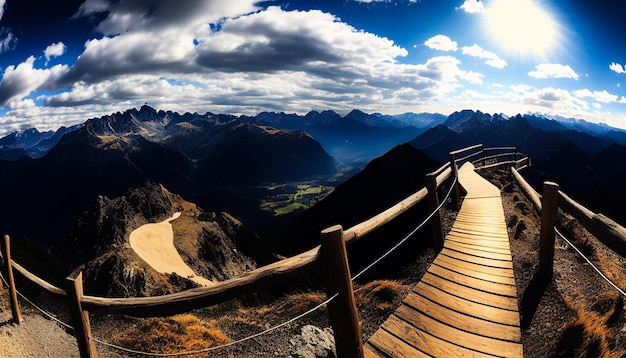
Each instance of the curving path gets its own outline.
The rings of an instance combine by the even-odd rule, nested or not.
[[[130,233],[129,241],[132,249],[145,261],[158,272],[163,273],[175,273],[181,277],[185,277],[203,286],[209,286],[214,284],[214,282],[199,276],[185,263],[176,249],[173,242],[174,236],[173,229],[170,222],[180,217],[181,213],[177,212],[170,218],[158,223],[151,223],[143,225]]]
[[[364,346],[365,356],[414,357],[447,357],[451,356],[478,357],[492,356],[519,357],[523,355],[517,295],[505,218],[499,190],[475,172],[473,164],[467,163],[459,169],[459,180],[467,193],[452,229],[446,236],[444,247],[421,280],[398,308]]]

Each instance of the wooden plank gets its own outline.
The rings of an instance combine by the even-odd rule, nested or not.
[[[447,241],[445,247],[454,250],[459,251],[478,256],[483,256],[489,258],[510,261],[512,261],[510,250],[504,249],[494,248],[486,246],[481,246],[461,243],[454,241]]]
[[[511,277],[496,276],[489,273],[479,272],[471,268],[464,267],[452,264],[453,263],[445,262],[437,258],[433,264],[433,265],[437,265],[452,271],[468,276],[486,281],[503,284],[515,285],[515,279]]]
[[[485,353],[499,356],[512,357],[522,357],[522,344],[490,338],[464,331],[457,328],[448,326],[405,305],[401,305],[396,312],[396,315],[409,323],[419,329],[430,333],[434,336],[444,339],[459,346]]]
[[[508,241],[508,233],[494,232],[493,233],[485,232],[475,229],[462,228],[460,227],[458,228],[453,225],[450,232],[456,232],[470,235],[475,236],[479,238],[487,238],[493,240],[497,240]]]
[[[515,281],[513,277],[496,276],[489,273],[479,272],[471,268],[459,266],[449,262],[446,262],[438,257],[433,263],[433,265],[437,265],[452,271],[468,276],[486,281],[503,284],[515,285]]]
[[[492,276],[510,278],[515,278],[512,269],[507,269],[491,267],[472,263],[460,260],[441,254],[437,256],[435,261],[440,262],[442,266],[446,266],[462,268],[479,273],[487,274]]]
[[[383,353],[379,353],[374,347],[369,344],[365,344],[364,347],[364,357],[367,358],[376,358],[383,357],[385,356],[381,354]]]
[[[470,287],[458,284],[443,278],[439,277],[428,272],[423,276],[422,281],[438,288],[451,294],[474,302],[481,303],[499,308],[513,311],[517,311],[518,309],[517,299],[487,292]]]
[[[481,256],[474,255],[461,252],[448,248],[444,248],[441,253],[445,255],[456,259],[461,260],[472,263],[493,267],[508,269],[513,269],[512,262],[508,260],[504,260],[488,258]]]
[[[466,286],[473,287],[479,290],[517,299],[517,291],[515,285],[496,283],[479,279],[458,273],[436,265],[432,265],[428,271],[432,274],[458,283]]]
[[[437,288],[424,283],[420,283],[414,288],[413,292],[429,299],[451,309],[465,314],[471,316],[498,323],[510,325],[520,325],[520,320],[518,312],[501,309],[483,304],[470,301],[450,294]]]
[[[446,241],[449,240],[470,245],[480,246],[488,248],[494,248],[506,250],[510,251],[509,242],[505,242],[501,240],[495,241],[490,240],[480,239],[466,235],[455,233],[449,233],[446,237]]]
[[[480,352],[472,351],[468,351],[467,349],[434,336],[421,330],[417,329],[409,323],[396,316],[392,315],[383,325],[384,329],[400,337],[410,345],[418,347],[430,356],[439,357],[493,357]]]
[[[383,329],[379,329],[369,340],[369,344],[371,345],[384,354],[389,357],[427,357],[429,356],[399,339],[395,336]]]
[[[439,304],[429,300],[419,295],[413,294],[408,296],[404,303],[413,309],[438,320],[447,325],[469,332],[496,339],[519,343],[521,342],[521,329],[517,326],[505,325],[484,320],[462,314]],[[400,316],[400,312],[396,313]]]

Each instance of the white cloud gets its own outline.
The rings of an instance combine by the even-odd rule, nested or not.
[[[13,65],[6,68],[0,82],[0,106],[5,106],[13,100],[19,100],[28,95],[33,91],[45,88],[56,80],[68,71],[68,67],[64,65],[57,65],[49,69],[38,69],[33,67],[35,59],[34,56],[30,56],[26,61],[16,66]]]
[[[569,65],[553,64],[540,64],[535,66],[535,71],[531,71],[527,74],[530,76],[538,79],[557,78],[568,78],[578,80],[579,76]]]
[[[620,100],[617,102],[621,104],[626,104],[626,96],[622,96]]]
[[[618,63],[612,62],[610,66],[609,67],[611,70],[619,74],[625,74],[626,72],[626,68],[622,65]]]
[[[0,21],[3,17],[4,13],[6,4],[6,0],[0,0]]]
[[[618,102],[618,95],[611,94],[605,90],[599,91],[593,91],[593,92],[588,89],[580,89],[582,90],[577,90],[573,92],[574,96],[581,98],[591,98],[598,102],[605,103],[613,103]]]
[[[59,43],[54,43],[48,46],[44,51],[44,55],[46,59],[47,63],[53,57],[57,57],[63,55],[66,51],[67,48],[63,42],[57,42]]]
[[[473,14],[482,12],[484,10],[484,6],[482,2],[477,0],[465,0],[463,4],[459,7],[456,9],[460,9],[463,10],[468,13]]]
[[[497,68],[501,69],[507,66],[507,62],[499,57],[498,55],[492,52],[485,50],[476,44],[470,46],[466,46],[462,47],[462,54],[467,55],[474,57],[480,58],[486,60],[485,64]]]
[[[456,41],[452,41],[448,36],[442,35],[435,35],[424,42],[424,45],[432,49],[443,51],[458,51],[458,45]]]

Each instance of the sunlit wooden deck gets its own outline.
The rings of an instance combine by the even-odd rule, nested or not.
[[[520,321],[508,234],[499,190],[475,172],[473,165],[466,163],[459,170],[459,180],[467,193],[452,229],[446,237],[444,247],[420,282],[398,308],[364,346],[365,356],[402,357],[498,356],[515,357],[522,356]]]

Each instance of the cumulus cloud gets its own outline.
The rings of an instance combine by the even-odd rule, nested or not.
[[[4,14],[6,4],[6,0],[0,0],[0,20],[1,20]]]
[[[557,78],[568,78],[578,80],[579,76],[569,65],[553,64],[540,64],[535,66],[535,71],[531,71],[527,74],[530,76],[538,79]]]
[[[501,69],[507,66],[507,62],[499,57],[498,55],[492,52],[486,50],[482,48],[479,45],[475,44],[471,46],[464,46],[462,49],[462,54],[478,58],[485,59],[485,64],[497,68]]]
[[[13,100],[18,100],[28,95],[33,91],[46,88],[50,84],[55,82],[61,76],[68,71],[67,65],[57,65],[49,69],[40,69],[34,68],[35,56],[30,56],[26,61],[16,66],[13,65],[6,68],[0,82],[0,106],[5,106]]]
[[[573,92],[574,96],[581,98],[591,98],[598,102],[605,103],[613,103],[618,102],[618,95],[612,94],[605,90],[599,91],[592,91],[588,89],[580,89],[582,90],[577,90]]]
[[[447,36],[443,35],[437,35],[430,38],[424,42],[424,45],[432,49],[443,51],[458,51],[458,44]]]
[[[455,9],[459,9],[463,10],[468,13],[473,14],[482,12],[484,10],[484,6],[482,2],[477,0],[465,0],[463,4],[459,7]]]
[[[626,72],[626,68],[622,65],[618,63],[612,62],[609,67],[611,70],[619,74],[625,74]]]
[[[59,43],[54,43],[48,46],[44,51],[44,55],[46,59],[46,62],[51,61],[49,60],[53,57],[57,57],[62,55],[66,52],[67,48],[63,42],[57,42]]]
[[[563,115],[569,113],[578,113],[589,110],[589,104],[569,91],[564,89],[550,87],[537,89],[532,87],[529,87],[522,89],[518,93],[523,104],[538,107],[537,111],[543,111],[550,113]]]

